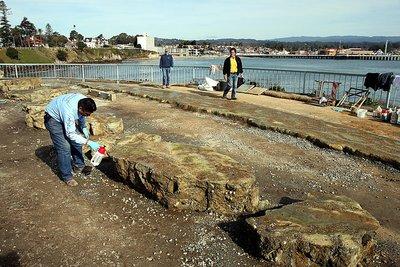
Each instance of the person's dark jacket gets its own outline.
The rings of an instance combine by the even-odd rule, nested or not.
[[[172,55],[168,54],[163,54],[160,59],[159,67],[162,68],[169,68],[173,67],[173,59]]]
[[[230,57],[228,57],[224,62],[223,73],[224,75],[228,75],[228,77],[231,73],[230,72],[231,65],[230,67]],[[243,73],[242,61],[241,60],[238,56],[235,57],[237,64],[238,72],[235,74],[239,74]]]

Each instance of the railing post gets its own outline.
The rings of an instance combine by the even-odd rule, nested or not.
[[[116,64],[116,74],[117,84],[119,84],[119,66],[120,65]]]
[[[56,64],[53,64],[53,68],[54,78],[57,78],[57,75]]]
[[[154,82],[154,71],[153,67],[150,67],[151,73],[151,82]]]
[[[192,72],[192,80],[194,83],[195,79],[195,67],[193,67]]]
[[[306,80],[306,73],[307,75],[306,71],[303,75],[303,89],[302,87],[303,94],[305,94]]]
[[[18,71],[16,63],[14,66],[15,68],[15,77],[18,78]]]
[[[85,82],[85,73],[84,66],[82,63],[81,67],[82,73],[82,82]]]
[[[390,104],[390,95],[391,87],[388,92],[387,90],[386,104],[385,105],[387,109],[389,108]]]

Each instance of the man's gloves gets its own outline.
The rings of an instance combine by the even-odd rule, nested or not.
[[[98,151],[101,145],[99,143],[92,141],[89,140],[87,143],[87,144],[90,148],[90,149],[94,151]]]
[[[83,132],[85,138],[88,139],[89,139],[90,134],[89,129],[85,127],[85,128],[82,129],[82,133]]]

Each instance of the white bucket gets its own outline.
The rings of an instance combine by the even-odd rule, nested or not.
[[[357,117],[361,118],[365,118],[367,111],[366,109],[358,109],[356,113],[357,113]]]

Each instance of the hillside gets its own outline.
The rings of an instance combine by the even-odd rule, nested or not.
[[[331,42],[354,43],[381,43],[386,42],[387,39],[390,42],[400,42],[400,36],[337,36],[317,37],[305,36],[301,36],[299,37],[293,37],[279,38],[273,39],[273,41],[284,42]]]
[[[332,36],[322,37],[302,36],[297,37],[289,37],[259,40],[247,38],[228,38],[210,39],[196,40],[197,43],[208,43],[216,45],[228,45],[238,43],[245,45],[251,44],[252,45],[262,45],[266,43],[275,42],[282,42],[286,43],[295,42],[309,42],[332,43],[337,43],[342,42],[343,44],[348,43],[354,44],[355,43],[383,43],[387,41],[395,43],[400,41],[400,36]],[[165,45],[178,44],[183,42],[185,40],[175,39],[156,38],[156,45]]]
[[[85,62],[113,62],[133,59],[142,58],[148,58],[156,55],[153,52],[137,49],[118,49],[110,48],[86,49],[82,51],[60,48],[45,48],[23,49],[17,49],[19,52],[19,60],[13,60],[6,55],[6,49],[2,48],[0,51],[0,62],[5,63],[53,63],[58,62],[56,55],[58,50],[61,49],[67,51],[68,56],[66,61],[70,63]]]

